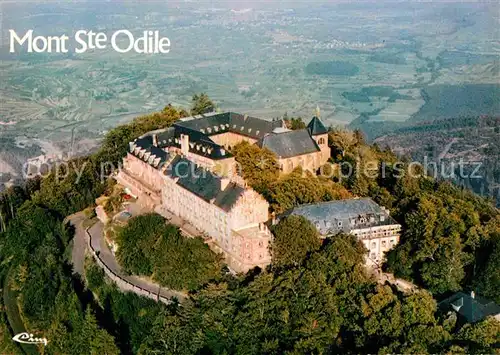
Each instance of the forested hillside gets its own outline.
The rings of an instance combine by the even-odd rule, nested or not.
[[[395,165],[397,158],[391,151],[368,145],[359,132],[332,130],[329,135],[333,163],[351,162],[358,173],[371,166],[374,174],[352,174],[347,178],[338,170],[331,178],[303,175],[299,170],[280,178],[273,169],[251,169],[260,155],[269,153],[244,144],[234,148],[237,160],[242,164],[244,177],[269,200],[273,211],[279,212],[297,204],[356,196],[368,196],[390,209],[395,219],[404,226],[400,244],[390,253],[386,267],[397,275],[413,281],[424,289],[415,293],[403,294],[389,285],[379,285],[364,270],[362,245],[350,235],[338,235],[322,245],[317,244],[310,225],[302,221],[289,221],[277,227],[272,265],[266,270],[254,270],[245,275],[223,274],[214,278],[210,272],[195,283],[200,284],[184,304],[167,306],[130,294],[122,294],[105,278],[101,269],[88,260],[85,280],[81,280],[72,273],[67,257],[73,233],[63,218],[94,204],[95,198],[109,190],[113,182],[101,179],[101,167],[104,162],[117,163],[125,153],[129,141],[147,131],[168,126],[187,113],[169,106],[159,113],[138,118],[129,124],[118,127],[108,134],[100,151],[92,156],[74,161],[75,170],[58,181],[55,172],[42,180],[30,181],[25,186],[8,189],[1,197],[0,272],[2,284],[2,328],[1,349],[13,346],[8,337],[19,332],[13,319],[18,314],[25,328],[50,340],[44,354],[107,354],[128,353],[151,354],[183,354],[424,353],[492,353],[499,342],[500,323],[489,320],[466,326],[437,311],[436,302],[455,290],[473,290],[499,302],[500,215],[491,202],[453,185],[415,174],[398,174]],[[290,234],[303,240],[292,253],[280,243],[288,242]],[[143,228],[146,245],[152,237],[147,228]],[[148,260],[142,265],[129,264],[130,269],[147,266]],[[414,171],[403,162],[402,171]],[[273,156],[268,156],[270,165],[274,167]],[[84,173],[78,182],[76,171]]]
[[[500,143],[500,118],[496,117],[482,116],[480,117],[463,117],[430,121],[399,129],[392,133],[375,139],[375,143],[383,147],[388,146],[397,154],[401,156],[405,155],[416,161],[429,163],[429,175],[449,180],[461,186],[465,186],[480,195],[493,198],[498,206],[500,205]]]

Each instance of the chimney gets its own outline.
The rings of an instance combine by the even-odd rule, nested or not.
[[[189,151],[189,136],[185,134],[181,134],[180,138],[181,142],[181,152],[183,155],[187,155]]]
[[[220,187],[223,192],[227,187],[231,181],[229,178],[225,177],[224,177],[220,179]]]

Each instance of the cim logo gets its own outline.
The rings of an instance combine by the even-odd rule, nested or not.
[[[20,333],[14,336],[12,339],[17,342],[27,344],[44,344],[45,347],[49,341],[45,338],[34,338],[32,334],[26,332],[24,333]]]

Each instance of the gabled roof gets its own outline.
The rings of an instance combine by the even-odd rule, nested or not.
[[[282,120],[277,120],[271,121],[253,117],[239,114],[235,113],[230,113],[230,118],[229,127],[230,131],[236,133],[257,139],[263,138],[267,134],[272,132],[276,128],[284,126]]]
[[[317,135],[324,134],[328,133],[328,130],[317,116],[314,116],[311,120],[307,126],[307,128],[309,131],[311,135]]]
[[[181,127],[188,128],[206,135],[209,136],[226,132],[232,132],[250,137],[255,139],[259,139],[272,132],[274,129],[283,125],[282,120],[271,121],[227,111],[226,113],[213,114],[206,117],[196,118],[189,118],[178,121],[173,125],[176,127]]]
[[[321,235],[333,235],[342,232],[348,233],[355,229],[360,229],[397,223],[389,214],[389,213],[370,198],[361,198],[357,199],[350,199],[317,203],[298,206],[286,212],[281,216],[297,215],[303,216],[316,226]]]
[[[500,313],[500,307],[492,301],[480,296],[473,296],[462,292],[458,292],[447,299],[440,302],[439,306],[447,311],[452,310],[456,312],[468,322],[472,323],[480,321],[489,316],[495,316]]]
[[[163,165],[169,158],[169,153],[153,145],[153,136],[144,136],[137,139],[133,142],[129,142],[129,152],[133,155],[159,170]],[[136,148],[140,149],[136,153]],[[153,157],[151,161],[150,160],[151,157]]]
[[[225,211],[229,211],[243,193],[245,189],[237,184],[230,183],[222,190],[222,179],[209,171],[180,156],[176,156],[166,169],[164,174],[172,178],[178,178],[177,184],[208,202],[213,201],[214,204]]]
[[[307,129],[303,129],[301,130],[297,130],[280,133],[274,133],[267,135],[258,142],[258,145],[262,148],[266,148],[272,151],[280,158],[287,158],[320,151],[320,149],[314,140],[310,135]]]

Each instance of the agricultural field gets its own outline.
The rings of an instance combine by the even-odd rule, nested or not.
[[[190,2],[148,3],[141,4],[108,2],[100,4],[80,2],[0,3],[3,29],[15,29],[19,34],[31,28],[44,35],[72,34],[79,28],[110,32],[125,28],[138,35],[145,30],[158,30],[172,42],[170,53],[161,55],[119,54],[111,49],[62,54],[7,53],[7,31],[2,32],[0,55],[0,139],[4,142],[0,156],[5,174],[19,171],[18,161],[36,156],[82,154],[96,148],[100,139],[109,129],[134,117],[157,110],[170,103],[188,108],[192,94],[206,92],[224,110],[232,110],[270,119],[285,114],[309,118],[318,104],[326,125],[345,125],[361,121],[360,128],[369,131],[372,123],[382,123],[387,127],[432,118],[464,113],[491,114],[498,111],[499,54],[500,46],[497,35],[498,21],[493,15],[497,9],[494,4],[454,4],[452,12],[446,3],[347,3],[315,2],[313,6],[305,2],[256,2],[250,7],[238,2],[214,1],[196,5]],[[453,110],[453,103],[441,113],[442,107],[435,103],[455,97],[471,91],[475,93],[466,100],[467,110]],[[24,154],[19,154],[18,140],[30,140],[33,146]]]

